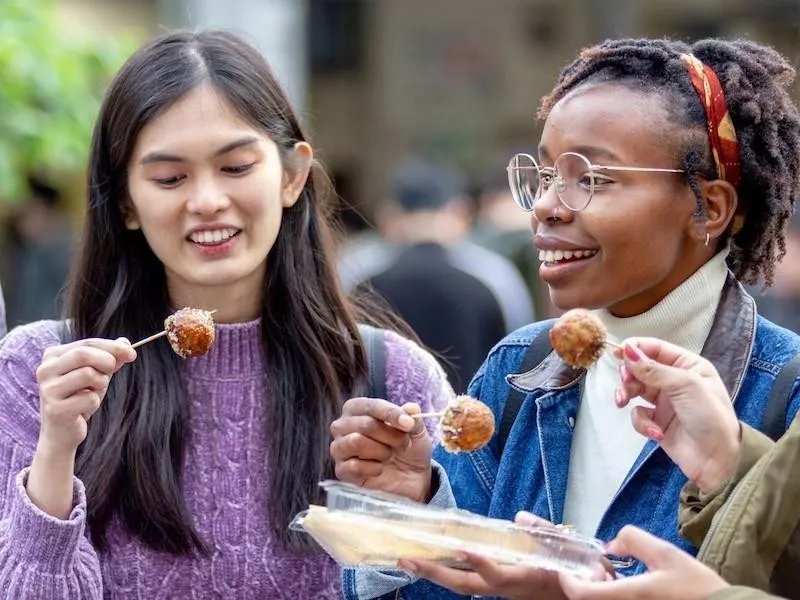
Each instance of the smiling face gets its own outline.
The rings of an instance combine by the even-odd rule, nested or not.
[[[560,309],[605,307],[618,316],[633,316],[651,308],[707,261],[711,253],[699,236],[694,216],[696,200],[683,174],[598,170],[593,197],[588,206],[580,212],[569,211],[559,202],[554,185],[537,201],[534,213],[535,242],[544,261],[540,268],[540,276],[548,285],[553,303]],[[580,152],[594,164],[633,167],[679,169],[679,137],[670,131],[669,119],[661,98],[618,85],[598,84],[578,88],[555,105],[544,126],[539,153],[542,166],[550,166],[564,152]]]
[[[125,225],[130,229],[141,229],[150,247],[165,267],[171,302],[177,307],[186,305],[223,307],[232,303],[249,307],[243,318],[257,316],[260,303],[268,255],[277,237],[284,209],[295,203],[308,175],[308,167],[289,174],[284,168],[278,147],[266,134],[255,128],[238,114],[209,85],[200,85],[143,128],[138,137],[128,168],[129,203],[125,206]],[[310,159],[310,148],[303,143],[295,151]]]

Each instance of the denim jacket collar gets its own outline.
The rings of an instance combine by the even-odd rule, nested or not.
[[[739,282],[729,273],[723,289],[719,304],[710,333],[704,345],[701,355],[712,363],[719,373],[731,397],[734,401],[741,387],[744,376],[752,351],[755,337],[756,321],[756,311],[754,299],[749,296]],[[508,375],[507,380],[510,385],[521,392],[530,393],[537,390],[556,391],[567,389],[579,382],[585,376],[586,370],[571,367],[562,361],[555,352],[551,352],[540,364],[527,372]],[[739,339],[743,343],[733,343]]]

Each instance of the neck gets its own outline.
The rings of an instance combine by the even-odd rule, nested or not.
[[[226,285],[211,286],[171,281],[168,275],[168,287],[171,306],[176,309],[187,307],[215,310],[214,319],[216,323],[242,323],[252,321],[260,317],[263,294],[263,287],[264,275],[262,270],[245,279]]]

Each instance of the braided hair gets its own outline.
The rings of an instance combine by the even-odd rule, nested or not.
[[[680,159],[697,201],[696,219],[702,220],[705,212],[697,177],[718,178],[707,134],[705,111],[679,53],[691,53],[715,71],[722,85],[739,144],[742,177],[737,189],[739,200],[738,214],[744,216],[743,225],[728,230],[731,241],[730,265],[737,278],[747,283],[755,283],[760,279],[771,286],[776,263],[785,255],[785,226],[794,213],[795,200],[800,190],[800,115],[787,90],[795,79],[795,70],[783,56],[771,48],[746,40],[730,41],[707,39],[691,44],[665,39],[614,39],[585,49],[562,71],[554,90],[542,100],[538,118],[546,119],[555,104],[579,86],[589,83],[618,83],[634,89],[663,95],[669,121],[682,129]]]

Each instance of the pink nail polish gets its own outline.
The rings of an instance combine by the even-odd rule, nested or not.
[[[659,429],[655,427],[650,427],[646,429],[646,433],[647,437],[654,440],[659,442],[663,440],[664,436],[663,432]]]
[[[637,362],[641,360],[642,355],[638,349],[631,345],[626,345],[624,350],[627,358],[633,362]]]

